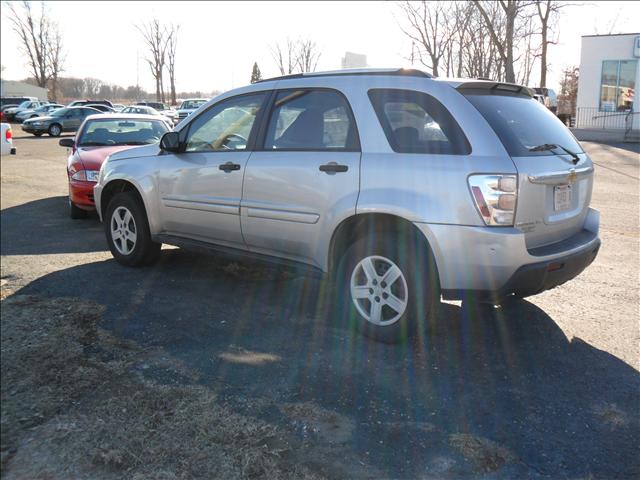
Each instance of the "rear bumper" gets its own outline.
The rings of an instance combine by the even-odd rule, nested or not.
[[[558,243],[527,250],[524,235],[519,229],[425,224],[416,224],[426,236],[432,248],[437,264],[444,299],[463,299],[473,297],[496,303],[508,295],[529,296],[557,286],[575,277],[594,260],[600,246],[599,231],[599,212],[589,208],[581,232]]]
[[[451,300],[465,300],[469,299],[496,304],[513,295],[521,298],[537,294],[556,287],[576,277],[594,261],[600,248],[600,242],[598,238],[596,243],[585,250],[569,255],[557,258],[554,260],[525,265],[518,268],[504,286],[494,291],[479,290],[473,291],[443,291],[444,298]]]

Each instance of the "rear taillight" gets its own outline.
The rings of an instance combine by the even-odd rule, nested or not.
[[[9,142],[12,140],[12,132],[11,128],[7,128],[5,135],[5,139],[8,143]]]
[[[473,175],[469,176],[468,181],[473,199],[480,214],[487,226],[513,226],[517,200],[517,175],[499,175]]]

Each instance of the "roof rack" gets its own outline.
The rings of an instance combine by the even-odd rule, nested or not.
[[[317,72],[313,72],[293,74],[270,78],[261,80],[255,83],[258,83],[280,80],[297,79],[309,77],[349,76],[362,75],[395,76],[406,76],[428,78],[433,78],[433,76],[421,70],[408,68],[389,68],[385,69],[371,68],[364,68],[362,69],[346,69],[331,71]]]

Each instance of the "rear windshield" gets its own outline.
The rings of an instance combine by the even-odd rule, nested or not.
[[[88,120],[83,129],[77,142],[78,146],[101,146],[124,145],[141,145],[159,142],[162,135],[169,130],[163,121],[151,120],[123,119],[101,119],[99,120]]]
[[[565,148],[573,152],[582,152],[582,149],[571,133],[561,121],[547,108],[541,103],[533,98],[514,95],[476,92],[464,95],[484,117],[496,133],[511,156],[536,156],[549,155],[550,151],[529,151],[534,147],[546,144],[554,144]]]
[[[204,100],[190,100],[192,101],[187,101],[183,102],[180,108],[183,109],[196,109],[202,105],[206,103],[206,101]]]

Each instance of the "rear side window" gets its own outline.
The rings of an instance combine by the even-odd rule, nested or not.
[[[549,151],[530,151],[534,147],[546,144],[553,144],[561,146],[573,152],[583,152],[581,147],[567,128],[551,111],[538,101],[528,96],[490,93],[483,91],[469,92],[464,95],[476,108],[488,122],[502,142],[510,156],[541,156],[550,155]]]
[[[328,90],[304,90],[285,90],[278,92],[270,117],[264,144],[265,150],[294,150],[298,151],[339,150],[355,151],[359,150],[355,125],[349,106],[345,98],[337,92]]]
[[[386,89],[374,89],[367,92],[391,147],[395,152],[402,153],[467,155],[472,152],[470,145],[462,130],[447,109],[435,98],[423,92],[408,90]]]

